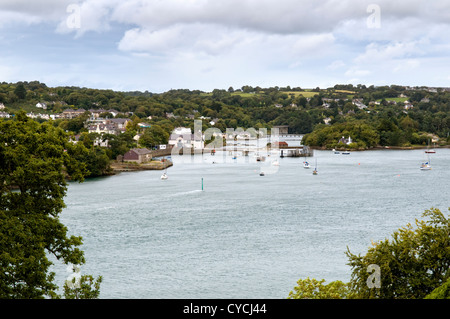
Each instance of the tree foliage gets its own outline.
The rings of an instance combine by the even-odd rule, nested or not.
[[[410,224],[393,233],[391,241],[387,239],[374,244],[368,251],[365,256],[354,255],[348,249],[349,265],[353,268],[351,284],[352,289],[360,298],[409,299],[423,298],[445,282],[450,276],[450,220],[438,209],[432,209],[424,211],[423,218],[428,216],[429,220],[416,220],[416,229]],[[367,284],[368,273],[366,268],[373,263],[379,266],[381,271],[381,287],[377,289],[370,289]]]
[[[288,299],[345,299],[349,293],[348,284],[344,283],[341,281],[334,281],[328,284],[325,284],[325,279],[319,280],[307,278],[303,280],[301,279],[297,282],[297,286],[289,294]]]
[[[338,298],[359,299],[420,299],[424,298],[433,299],[442,299],[449,298],[450,292],[450,220],[438,209],[433,208],[423,213],[423,217],[428,219],[415,221],[416,229],[410,224],[393,233],[391,241],[387,239],[373,244],[364,256],[352,254],[348,248],[346,253],[349,259],[349,265],[352,269],[351,279],[349,283],[344,283],[337,281],[324,285],[324,280],[308,279],[298,281],[297,285],[289,295],[289,299],[301,299],[305,298],[322,299]],[[372,273],[371,269],[373,265],[378,265],[380,279],[378,287],[369,284]]]
[[[67,235],[68,230],[59,220],[59,215],[65,206],[63,201],[67,188],[66,178],[70,176],[74,181],[82,181],[87,172],[85,164],[76,160],[77,156],[84,153],[85,149],[69,142],[64,132],[48,123],[40,124],[27,118],[24,113],[19,113],[16,120],[0,121],[0,298],[42,298],[56,295],[57,286],[54,282],[54,273],[48,271],[52,263],[47,256],[52,255],[64,263],[83,264],[85,260],[81,249],[82,237]]]

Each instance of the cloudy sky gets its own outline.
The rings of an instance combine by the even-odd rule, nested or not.
[[[0,81],[12,82],[38,80],[50,86],[68,85],[128,91],[135,90],[158,92],[181,88],[209,91],[218,88],[253,86],[329,87],[338,84],[388,85],[393,84],[405,85],[450,86],[450,0],[404,0],[396,1],[378,0],[124,0],[0,0]]]

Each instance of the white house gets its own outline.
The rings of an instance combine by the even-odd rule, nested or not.
[[[47,109],[47,104],[43,102],[38,102],[35,106],[38,108]]]
[[[179,127],[175,128],[169,138],[169,145],[173,145],[175,147],[202,149],[204,148],[204,143],[203,139],[201,135],[196,136],[192,133],[190,128]]]
[[[347,144],[348,145],[352,143],[353,142],[350,136],[349,136],[347,140],[343,135],[342,137],[339,141],[339,143]]]

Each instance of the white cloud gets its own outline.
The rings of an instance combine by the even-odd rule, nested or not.
[[[334,61],[326,67],[328,68],[326,69],[333,70],[339,69],[345,66],[346,64],[341,60],[336,60]]]
[[[398,42],[394,43],[384,44],[375,43],[371,43],[367,45],[364,53],[358,56],[355,60],[356,63],[361,64],[372,64],[394,59],[398,59],[407,57],[421,55],[421,51],[419,47],[417,42]]]
[[[181,87],[185,83],[203,85],[217,85],[217,80],[232,86],[234,81],[266,83],[276,83],[282,81],[296,81],[299,86],[305,85],[302,81],[310,80],[318,85],[332,81],[339,83],[346,79],[371,81],[410,80],[415,72],[423,72],[427,65],[429,79],[435,72],[447,73],[449,45],[450,2],[442,0],[429,2],[422,0],[398,1],[374,0],[282,0],[275,2],[271,0],[96,0],[1,0],[0,5],[0,30],[9,28],[17,33],[2,32],[5,36],[3,49],[20,65],[27,64],[29,69],[35,68],[35,73],[53,76],[44,70],[55,61],[50,61],[43,67],[46,58],[43,54],[34,59],[43,64],[35,67],[29,57],[23,55],[17,39],[22,36],[36,37],[45,49],[47,43],[50,51],[59,45],[58,40],[74,40],[69,45],[74,51],[64,50],[66,61],[51,70],[61,78],[58,68],[74,74],[63,78],[70,79],[83,79],[88,76],[96,83],[100,83],[102,75],[119,85],[108,69],[120,64],[121,79],[137,85],[148,79],[148,74],[170,87],[176,80]],[[367,21],[370,15],[366,7],[375,2],[380,9],[381,28],[368,28]],[[53,29],[58,35],[33,33],[33,27],[40,24]],[[108,66],[98,66],[93,63],[107,63],[98,58],[102,54],[113,57]],[[79,25],[74,25],[71,19],[75,13],[79,14]],[[91,48],[97,39],[107,45]],[[75,67],[68,65],[74,60],[84,62]],[[77,12],[67,10],[71,5],[79,8]],[[98,70],[98,74],[89,74],[89,69]],[[22,71],[17,67],[14,72],[20,75]],[[128,70],[135,74],[126,76]],[[7,75],[12,73],[3,67]],[[440,63],[431,63],[438,58]]]
[[[417,59],[407,59],[399,62],[397,66],[393,69],[393,72],[409,72],[420,67],[421,65],[420,61]]]

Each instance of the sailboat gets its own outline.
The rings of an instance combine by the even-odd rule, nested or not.
[[[305,169],[309,169],[310,168],[310,164],[309,163],[306,159],[306,155],[304,158],[303,165],[303,166]]]
[[[313,171],[313,175],[318,175],[317,165],[317,161],[316,159],[316,164],[314,170]]]
[[[428,161],[424,162],[423,161],[420,167],[421,170],[430,170],[432,169],[429,157],[428,155]]]
[[[161,176],[161,180],[167,180],[168,178],[168,174],[167,176],[166,170]]]

